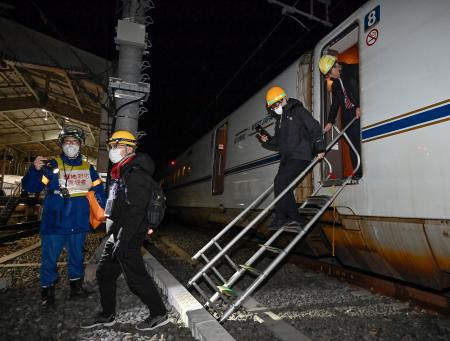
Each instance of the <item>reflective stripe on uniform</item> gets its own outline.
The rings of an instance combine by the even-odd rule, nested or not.
[[[76,193],[72,193],[71,192],[70,197],[77,197],[86,196],[87,194],[87,192],[80,192]]]
[[[68,164],[64,164],[63,160],[59,157],[55,158],[55,160],[57,163],[60,170],[61,172],[64,168],[65,165],[66,170],[88,170],[90,169],[90,165],[87,161],[83,160],[82,159],[82,164],[78,166],[73,166]]]
[[[98,179],[92,182],[92,187],[94,187],[102,183],[102,181],[99,177]]]
[[[49,180],[44,174],[41,179],[41,182],[45,185],[47,185],[49,182]]]

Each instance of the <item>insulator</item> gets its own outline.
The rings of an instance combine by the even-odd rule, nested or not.
[[[145,136],[149,135],[144,131],[138,131],[137,134],[137,140],[138,140],[144,136]]]
[[[155,6],[152,0],[145,0],[144,3],[145,12],[146,11],[151,10],[151,9],[155,8]]]
[[[141,65],[141,71],[145,71],[146,69],[151,68],[151,63],[148,61],[143,61]]]
[[[152,17],[148,15],[144,17],[143,20],[143,24],[147,26],[150,25],[152,25],[154,22]]]
[[[146,73],[144,73],[141,75],[140,82],[149,82],[150,80],[150,76]]]
[[[148,109],[145,107],[140,107],[138,110],[138,115],[139,117],[144,114],[148,112]]]

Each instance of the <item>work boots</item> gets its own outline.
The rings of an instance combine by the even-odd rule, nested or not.
[[[41,305],[44,307],[50,307],[54,306],[55,302],[55,286],[53,285],[50,286],[41,288]]]
[[[86,298],[88,297],[90,293],[85,290],[82,285],[83,281],[83,280],[81,277],[80,279],[72,280],[70,280],[70,298],[76,299],[79,298]]]

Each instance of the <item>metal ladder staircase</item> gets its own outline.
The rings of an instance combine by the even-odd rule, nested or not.
[[[251,229],[264,218],[271,208],[290,190],[311,171],[320,162],[324,159],[330,168],[329,178],[331,174],[331,166],[325,158],[321,159],[316,157],[300,175],[293,181],[285,189],[225,246],[221,246],[218,242],[220,238],[264,199],[273,189],[273,184],[262,193],[243,211],[191,258],[195,260],[202,258],[206,263],[199,272],[189,280],[188,287],[193,286],[206,301],[205,305],[211,309],[222,324],[241,304],[271,273],[276,267],[317,222],[325,211],[332,203],[352,179],[352,175],[346,178],[342,185],[330,196],[316,195],[322,186],[321,184],[300,206],[299,211],[306,224],[301,228],[282,227],[273,234],[264,244],[260,244],[258,251],[243,264],[235,263],[227,253]],[[344,137],[352,150],[358,157],[358,165],[353,171],[354,175],[360,166],[360,157],[345,132],[357,118],[354,118],[341,132],[335,127],[339,133],[326,148],[325,154],[338,142],[340,138]],[[239,292],[231,288],[246,272],[257,277],[244,291]],[[265,269],[259,270],[252,266],[265,251],[277,255]],[[287,233],[294,237],[283,250],[272,245],[280,236]],[[234,273],[227,280],[217,268],[225,261],[233,269]],[[204,278],[213,293],[210,297],[199,283]],[[212,252],[218,252],[211,258],[205,253]],[[223,302],[220,306],[216,302],[220,296]]]
[[[7,224],[9,219],[19,203],[20,199],[19,192],[20,194],[21,184],[18,184],[14,189],[12,192],[10,196],[0,197],[0,206],[4,206],[3,207],[0,211],[0,225],[5,225]]]
[[[14,196],[10,196],[6,201],[4,206],[0,211],[0,225],[6,225],[13,212],[14,212],[19,202],[20,197]]]

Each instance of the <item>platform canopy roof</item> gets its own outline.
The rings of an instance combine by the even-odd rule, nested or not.
[[[110,62],[52,38],[0,17],[0,151],[7,147],[19,153],[31,156],[41,155],[50,156],[59,154],[60,150],[57,144],[58,135],[64,125],[79,125],[86,131],[86,146],[83,152],[90,159],[96,159],[98,154],[98,146],[100,119],[103,104],[106,100],[105,91],[106,80],[111,67]]]

